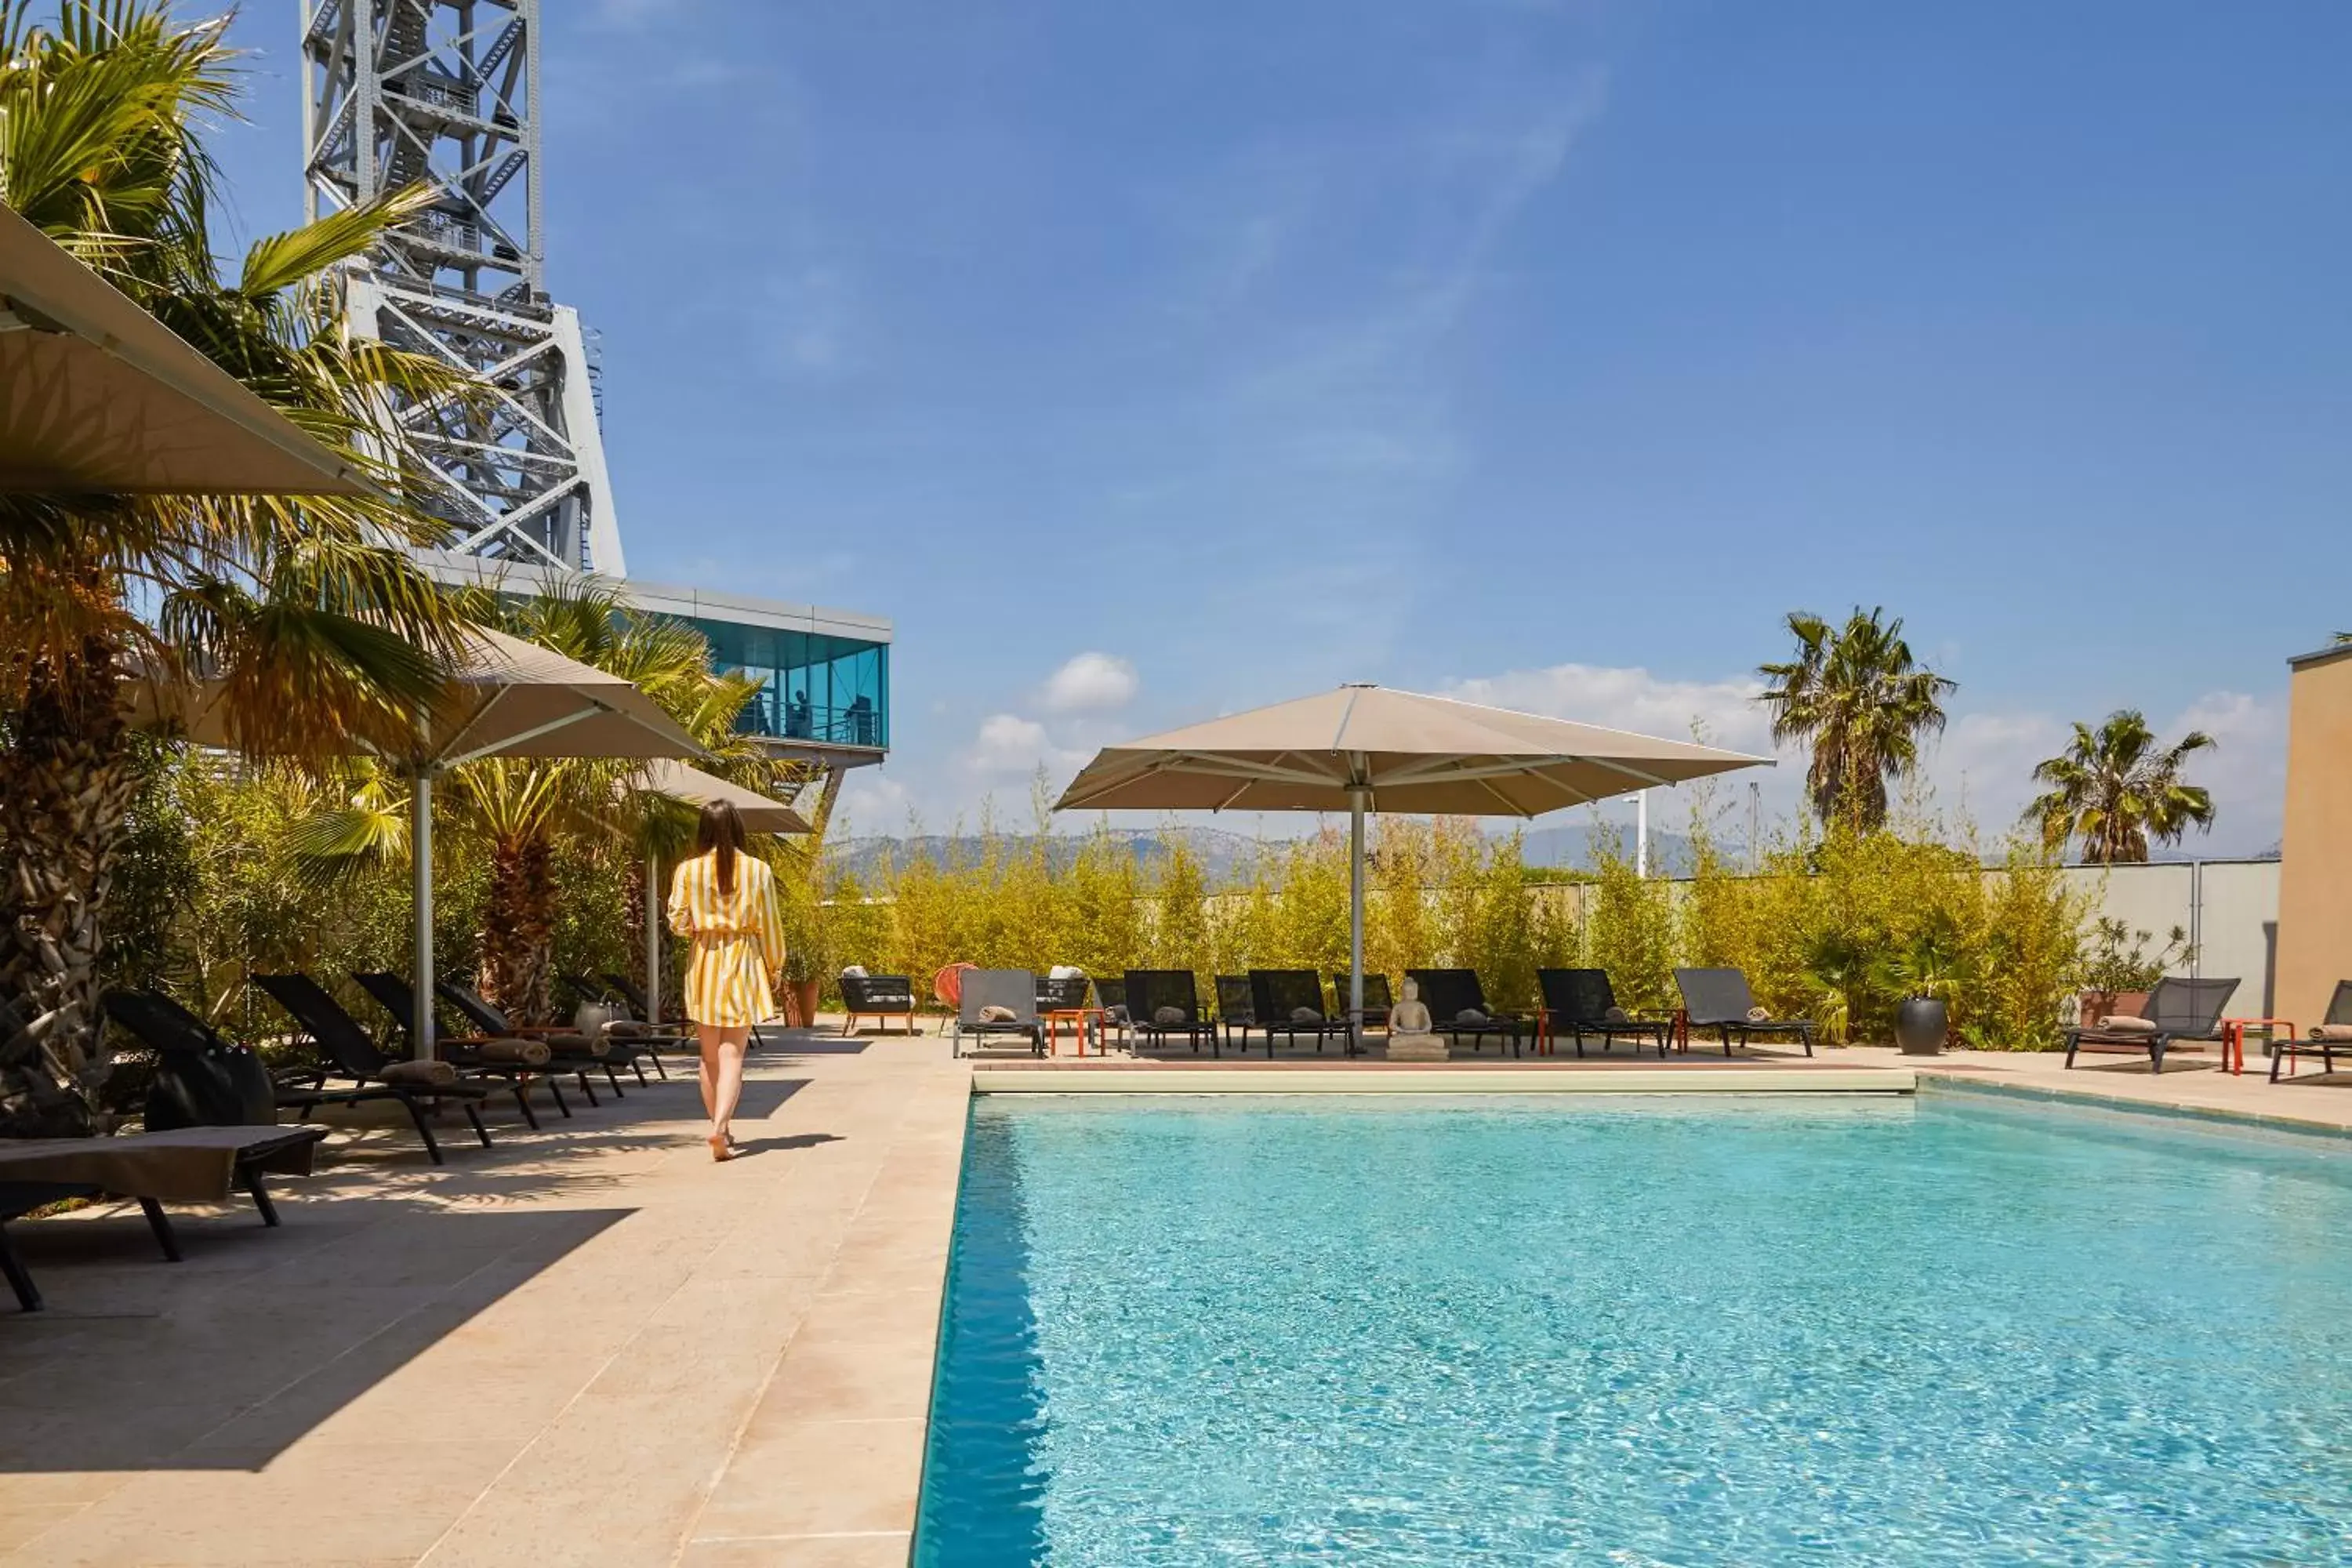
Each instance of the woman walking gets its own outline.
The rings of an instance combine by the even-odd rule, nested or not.
[[[701,1095],[712,1126],[708,1139],[714,1161],[734,1157],[730,1125],[740,1097],[744,1059],[751,1027],[774,1014],[770,976],[782,968],[787,952],[770,867],[744,851],[745,832],[734,806],[722,801],[705,805],[699,819],[696,857],[680,863],[674,875],[667,916],[673,931],[693,942],[683,989],[686,1011],[698,1032]]]

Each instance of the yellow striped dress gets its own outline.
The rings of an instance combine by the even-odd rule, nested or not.
[[[690,1021],[719,1027],[742,1027],[761,1023],[775,1014],[769,976],[782,967],[786,955],[785,936],[769,866],[741,852],[735,858],[735,886],[731,896],[719,889],[716,851],[683,862],[676,868],[669,897],[668,921],[673,931],[694,942],[684,982],[684,1002]]]

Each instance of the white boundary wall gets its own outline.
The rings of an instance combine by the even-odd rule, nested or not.
[[[2069,867],[2067,879],[2090,898],[2095,914],[2126,921],[2133,930],[2152,931],[2151,950],[2161,943],[2175,925],[2186,930],[2200,950],[2188,973],[2200,977],[2237,977],[2242,984],[2227,1004],[2231,1016],[2268,1016],[2274,1006],[2276,936],[2279,905],[2280,861],[2273,860],[2222,860],[2103,867]]]

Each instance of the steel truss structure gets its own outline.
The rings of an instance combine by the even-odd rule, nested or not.
[[[539,0],[302,0],[306,207],[312,218],[425,182],[439,194],[425,212],[387,237],[371,268],[354,268],[346,281],[347,316],[353,332],[438,355],[478,376],[486,395],[471,403],[419,400],[401,412],[446,490],[427,504],[453,525],[457,552],[519,564],[625,576],[625,566],[601,438],[593,366],[576,312],[551,300],[545,290],[540,186]]]

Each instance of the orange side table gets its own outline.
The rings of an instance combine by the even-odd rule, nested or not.
[[[2234,1076],[2242,1076],[2244,1037],[2249,1029],[2262,1029],[2274,1044],[2277,1031],[2283,1029],[2290,1039],[2295,1035],[2295,1025],[2291,1021],[2279,1018],[2257,1017],[2233,1017],[2221,1020],[2223,1061]]]
[[[1098,1005],[1072,1008],[1048,1010],[1044,1016],[1048,1036],[1048,1055],[1057,1055],[1060,1028],[1065,1021],[1073,1024],[1076,1041],[1076,1056],[1082,1059],[1086,1055],[1086,1045],[1089,1018],[1097,1021],[1096,1028],[1107,1028],[1107,1011]]]

